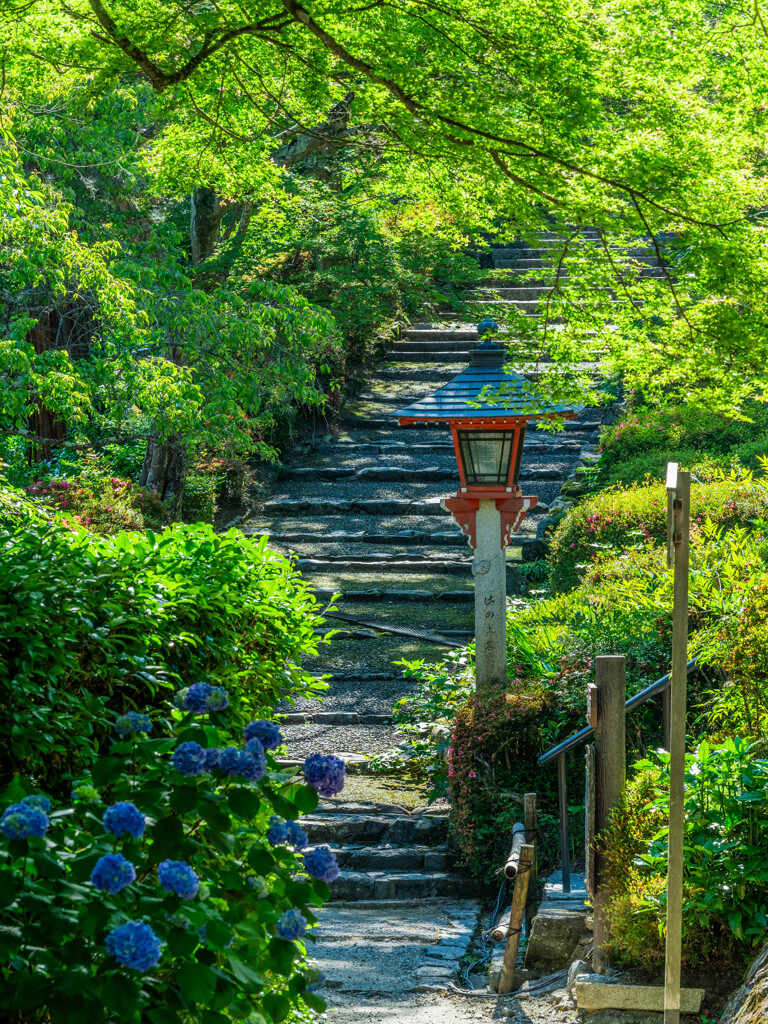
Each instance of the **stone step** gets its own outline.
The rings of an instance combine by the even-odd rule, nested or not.
[[[285,515],[294,516],[306,513],[319,516],[336,516],[350,513],[380,516],[433,515],[448,516],[441,504],[443,499],[439,497],[424,499],[380,499],[338,500],[326,499],[281,497],[264,502],[263,514],[275,516]],[[544,504],[540,503],[532,512],[537,514],[548,511]]]
[[[402,466],[380,467],[364,467],[359,469],[340,467],[317,467],[308,466],[283,469],[278,477],[282,480],[322,480],[333,481],[341,479],[354,479],[373,482],[420,482],[459,481],[459,469],[443,468],[432,466],[416,469],[407,468]],[[544,481],[557,481],[565,479],[567,474],[563,469],[547,468],[524,468],[520,470],[519,480],[523,482],[531,480]]]
[[[411,547],[438,548],[446,547],[467,549],[467,537],[457,529],[449,531],[432,531],[402,530],[390,534],[336,531],[323,535],[311,532],[289,533],[273,533],[256,529],[245,534],[249,536],[267,536],[273,544],[286,545],[295,544],[310,545],[331,544],[346,545],[349,552],[349,545],[401,546],[406,549]]]
[[[380,871],[388,872],[403,871],[445,872],[454,868],[457,860],[457,855],[450,852],[446,843],[435,847],[410,845],[404,846],[344,846],[333,849],[337,862],[342,869],[355,872]]]
[[[355,901],[382,900],[419,900],[437,897],[450,898],[465,898],[483,895],[488,891],[472,879],[461,874],[433,871],[372,872],[342,870],[337,878],[331,885],[331,900]]]
[[[391,725],[393,716],[384,714],[367,714],[354,711],[322,711],[320,712],[286,712],[279,715],[281,723],[288,727],[298,725],[308,724],[323,725]]]
[[[472,576],[472,563],[471,558],[464,561],[431,559],[418,561],[402,559],[380,560],[373,564],[370,560],[348,561],[338,561],[319,558],[302,558],[297,560],[296,567],[303,574],[326,574],[332,571],[338,571],[344,574],[369,573],[374,568],[376,572],[398,574],[402,571],[413,575],[422,573],[468,576]],[[541,549],[535,540],[522,545],[524,552],[535,553],[537,557]],[[508,573],[516,573],[515,564],[506,566]]]
[[[455,449],[452,441],[439,441],[432,443],[409,443],[396,441],[360,442],[352,439],[346,440],[340,437],[337,441],[318,443],[313,450],[330,454],[338,454],[342,457],[357,453],[365,454],[377,452],[384,455],[413,454],[415,458],[424,453],[454,453]],[[523,455],[542,455],[557,454],[562,452],[579,454],[581,447],[580,443],[565,437],[561,434],[557,434],[550,440],[532,440],[526,437]]]
[[[439,327],[419,328],[407,328],[403,330],[402,337],[412,341],[422,341],[439,340],[445,337],[446,335],[456,340],[470,341],[478,341],[479,339],[476,328],[468,329],[451,329]]]
[[[314,814],[302,818],[302,825],[313,845],[328,844],[342,846],[353,844],[365,846],[375,845],[406,846],[443,846],[448,840],[448,814],[444,813],[402,815],[384,813],[372,810],[366,813]]]

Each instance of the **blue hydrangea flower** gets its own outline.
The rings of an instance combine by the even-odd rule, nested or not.
[[[46,814],[50,811],[51,803],[49,798],[41,794],[33,794],[23,798],[21,802],[23,805],[37,809]]]
[[[141,922],[130,921],[117,927],[107,936],[105,944],[108,953],[120,964],[138,971],[145,972],[156,966],[160,958],[162,943],[150,926]]]
[[[204,750],[203,770],[207,771],[211,771],[219,766],[219,760],[221,752],[220,748],[209,748]]]
[[[344,761],[333,755],[323,755],[316,753],[311,755],[305,760],[304,767],[305,781],[316,789],[321,796],[331,797],[341,792],[344,786]]]
[[[306,851],[303,856],[303,865],[306,872],[313,877],[328,884],[332,882],[338,877],[339,869],[335,855],[328,846],[319,846]]]
[[[201,745],[193,741],[189,741],[180,744],[175,750],[171,758],[174,767],[182,774],[189,776],[195,776],[200,774],[204,771],[205,751]]]
[[[149,734],[152,730],[152,724],[149,718],[146,714],[141,714],[134,711],[130,711],[117,717],[115,724],[118,734],[122,737],[138,733],[144,733]]]
[[[104,891],[114,895],[136,880],[136,872],[133,864],[121,854],[108,854],[101,857],[94,866],[90,878],[91,882],[96,889]]]
[[[255,737],[247,741],[245,749],[252,762],[247,775],[243,772],[244,775],[250,782],[259,781],[266,775],[266,760],[263,744]]]
[[[265,836],[272,847],[287,844],[288,840],[288,833],[286,823],[276,815],[272,815],[269,820],[269,828]]]
[[[46,814],[40,809],[22,802],[18,804],[13,804],[6,808],[0,820],[0,830],[7,839],[25,839],[31,837],[41,837],[45,835],[49,826],[49,820]]]
[[[254,738],[260,741],[264,749],[270,750],[282,745],[285,741],[277,723],[270,721],[260,720],[250,722],[246,727],[244,733],[244,738],[246,742]]]
[[[162,888],[167,892],[171,892],[184,899],[192,899],[197,893],[199,886],[199,879],[192,867],[184,862],[179,861],[165,860],[158,865],[158,879]]]
[[[282,938],[289,941],[299,939],[303,937],[306,931],[307,921],[299,911],[294,908],[284,912],[278,921],[276,927],[277,934]]]
[[[246,750],[233,747],[228,747],[220,751],[218,766],[220,770],[229,775],[239,775],[249,782],[257,781],[264,777],[266,770],[266,764],[262,754],[261,760]]]
[[[302,851],[308,846],[308,837],[305,831],[299,825],[296,821],[290,820],[286,822],[287,841],[289,845],[293,847],[296,851]]]
[[[107,808],[103,816],[103,825],[104,829],[119,838],[126,834],[135,840],[143,835],[146,825],[145,818],[132,802],[118,802]]]
[[[226,689],[220,686],[212,686],[204,681],[192,685],[181,696],[180,703],[182,708],[195,714],[203,714],[211,712],[224,710],[229,705],[229,698]]]

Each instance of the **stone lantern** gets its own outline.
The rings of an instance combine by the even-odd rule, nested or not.
[[[450,512],[475,551],[472,567],[475,584],[476,676],[478,685],[502,681],[506,675],[506,566],[504,550],[529,510],[537,504],[536,496],[524,496],[518,483],[526,429],[531,419],[576,417],[573,409],[532,400],[528,381],[518,374],[504,371],[505,349],[492,340],[482,340],[473,351],[467,369],[432,394],[394,413],[401,427],[419,423],[447,424],[451,430],[460,479],[459,492],[443,501],[443,507]],[[479,336],[499,330],[493,321],[487,320],[478,325]],[[480,402],[481,394],[501,388],[501,397]]]

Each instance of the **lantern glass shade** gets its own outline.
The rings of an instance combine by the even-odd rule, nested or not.
[[[508,484],[516,431],[512,430],[457,430],[457,436],[464,473],[466,486],[504,487]]]

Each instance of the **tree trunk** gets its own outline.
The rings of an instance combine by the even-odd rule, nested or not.
[[[56,442],[64,440],[66,433],[66,423],[58,415],[47,408],[37,398],[35,411],[29,416],[29,429],[43,441],[30,444],[27,450],[27,460],[30,465],[49,460]],[[36,323],[27,334],[27,340],[33,344],[36,355],[54,349],[67,347],[70,324],[55,308],[41,311]]]
[[[200,187],[194,189],[191,198],[190,223],[190,236],[192,261],[195,265],[211,254],[214,250],[218,241],[221,220],[225,211],[215,191],[209,188]]]
[[[155,491],[162,500],[167,503],[170,515],[173,521],[180,521],[182,512],[183,492],[186,479],[186,450],[177,437],[173,437],[162,443],[149,439],[139,483],[151,491]]]

